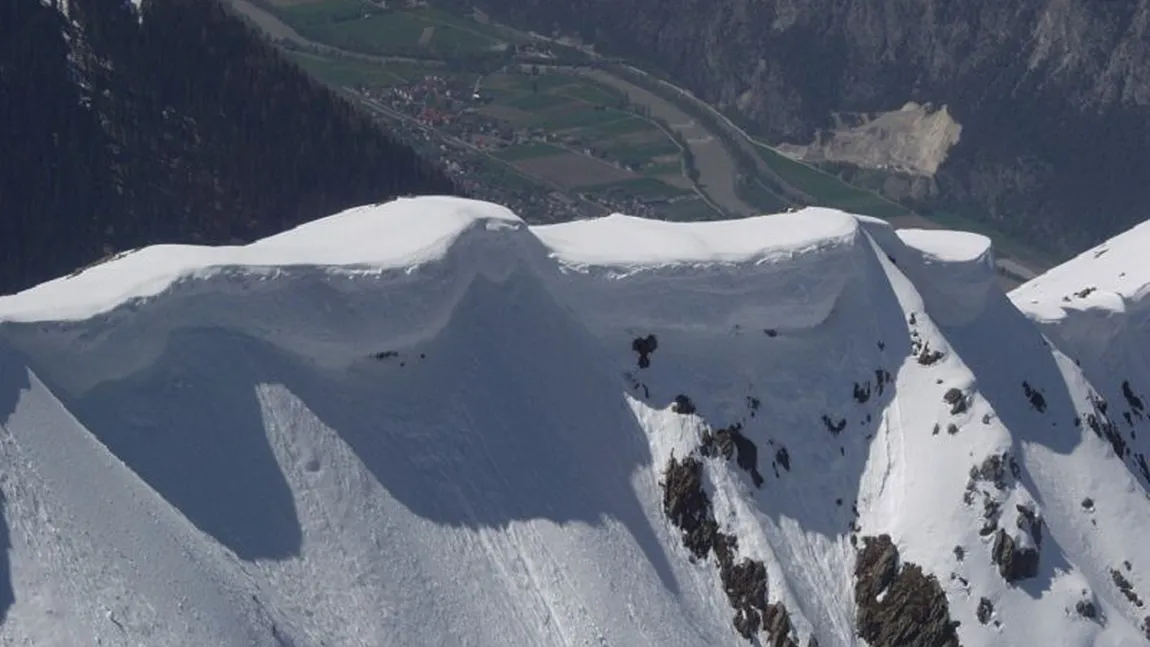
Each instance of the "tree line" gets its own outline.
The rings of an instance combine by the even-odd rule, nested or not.
[[[0,292],[9,292],[67,272],[112,252],[160,242],[217,244],[245,242],[354,205],[382,201],[404,194],[456,193],[451,180],[348,103],[308,77],[217,0],[144,0],[140,12],[128,1],[64,0],[71,21],[38,0],[11,0],[0,5],[0,227]]]

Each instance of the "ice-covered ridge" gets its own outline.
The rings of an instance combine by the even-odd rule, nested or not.
[[[788,328],[804,328],[823,320],[854,271],[861,238],[857,220],[844,213],[821,209],[735,221],[699,223],[668,223],[617,215],[595,220],[531,228],[507,209],[487,203],[449,197],[420,197],[348,210],[246,246],[211,247],[163,245],[141,249],[0,300],[0,322],[77,322],[99,317],[118,320],[138,302],[162,295],[191,302],[201,295],[238,300],[233,309],[210,308],[217,320],[224,312],[230,321],[198,321],[202,324],[247,326],[274,318],[280,328],[291,319],[316,315],[285,310],[274,296],[266,303],[254,296],[277,291],[282,281],[267,281],[271,277],[292,278],[292,285],[345,294],[363,288],[382,294],[382,285],[438,286],[407,302],[409,330],[391,332],[395,337],[434,327],[476,275],[501,281],[518,268],[527,269],[560,293],[555,296],[593,319],[611,313],[659,319],[659,306],[642,298],[653,282],[673,285],[687,298],[696,299],[698,318],[683,324],[695,326],[748,324]],[[666,320],[683,320],[683,302],[666,312]],[[618,308],[602,308],[603,300],[587,291],[605,291]],[[199,320],[190,311],[185,322]],[[333,299],[333,307],[347,307]]]
[[[127,252],[75,274],[50,281],[20,293],[0,298],[0,321],[77,321],[103,314],[129,301],[153,297],[188,279],[201,279],[245,269],[260,275],[282,268],[303,267],[340,268],[354,272],[412,268],[443,258],[469,228],[519,230],[525,223],[502,206],[446,197],[423,197],[378,205],[353,208],[245,246],[158,245]]]
[[[213,327],[258,338],[333,365],[344,365],[368,354],[434,337],[477,276],[500,283],[516,272],[526,273],[587,326],[613,328],[620,324],[699,329],[745,327],[788,330],[814,327],[830,314],[848,282],[867,277],[861,265],[874,257],[853,215],[820,209],[727,222],[669,223],[619,216],[532,229],[503,206],[452,197],[419,197],[352,209],[245,246],[211,247],[166,245],[144,248],[0,300],[0,322],[38,356],[71,356],[82,369],[67,377],[75,391],[148,365],[164,348],[168,334],[178,328]],[[150,317],[135,315],[145,300]]]
[[[770,262],[819,248],[832,247],[851,240],[858,233],[855,218],[838,211],[819,208],[809,208],[798,213],[746,219],[700,223],[676,223],[616,214],[604,218],[537,227],[533,230],[562,264],[575,268],[615,268],[620,271],[639,270],[669,265],[731,263],[738,264]]]
[[[1129,344],[1145,345],[1150,339],[1150,265],[1145,256],[1150,247],[1150,220],[1085,252],[1014,290],[1009,296],[1016,306],[1036,323],[1063,351],[1090,364],[1097,364],[1095,371],[1116,361],[1122,363]]]
[[[915,229],[903,229],[896,233],[903,245],[909,262],[904,262],[905,271],[918,287],[935,320],[943,325],[961,325],[969,322],[982,313],[991,295],[1000,295],[997,286],[994,257],[991,242],[987,237],[969,232]]]
[[[1095,310],[1119,312],[1146,307],[1150,293],[1150,262],[1145,257],[1150,247],[1150,220],[1087,251],[1021,286],[1012,293],[1012,300],[1022,309],[1041,321],[1057,321],[1068,313]]]

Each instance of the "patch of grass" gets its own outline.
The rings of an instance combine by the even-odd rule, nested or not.
[[[617,145],[607,149],[609,155],[626,164],[643,164],[654,158],[678,152],[678,148],[669,140],[665,141],[638,145],[622,142]]]
[[[288,56],[308,73],[323,82],[337,87],[361,85],[378,88],[397,85],[431,72],[418,66],[400,64],[384,66],[352,60],[332,59],[301,52],[287,51]]]
[[[451,57],[479,53],[490,53],[506,43],[504,39],[489,35],[483,25],[454,17],[446,13],[428,9],[412,10],[382,10],[373,4],[359,0],[326,0],[322,2],[281,8],[276,11],[282,19],[310,39],[347,50],[379,55],[404,55],[431,54]],[[431,27],[435,28],[427,47],[420,47],[420,39],[425,29]]]
[[[542,142],[529,142],[529,143],[511,146],[494,153],[494,156],[500,159],[511,162],[553,155],[565,152],[564,149]]]
[[[880,197],[875,194],[853,186],[836,177],[790,159],[770,149],[759,146],[758,150],[760,157],[788,184],[814,198],[817,206],[826,206],[854,213],[882,218],[908,215],[910,210]]]
[[[428,22],[439,25],[451,27],[458,31],[468,32],[495,42],[518,43],[529,42],[529,38],[512,30],[503,29],[493,25],[486,25],[464,17],[431,7],[423,7],[412,11]]]
[[[526,111],[531,111],[544,110],[570,103],[568,99],[550,94],[540,93],[538,94],[530,94],[518,96],[502,102],[513,107]]]
[[[700,198],[696,197],[679,201],[669,205],[656,207],[656,212],[660,218],[670,221],[685,222],[713,220],[721,219],[721,215]]]
[[[276,7],[275,12],[286,22],[296,28],[320,25],[327,25],[359,20],[366,14],[383,12],[380,8],[363,0],[324,0],[323,2],[307,3]]]
[[[667,184],[654,178],[644,177],[605,184],[589,186],[583,189],[587,191],[594,192],[624,191],[633,195],[655,198],[673,198],[690,192],[687,190]]]
[[[513,74],[507,76],[511,79],[512,87],[527,91],[550,92],[578,83],[578,79],[570,75],[548,73],[535,75],[523,74]]]
[[[497,185],[512,190],[519,190],[528,191],[537,190],[544,186],[528,176],[498,161],[486,157],[481,159],[479,175],[476,179],[480,179],[488,184]]]
[[[600,127],[612,122],[632,118],[630,114],[616,109],[608,109],[600,111],[588,108],[567,110],[562,112],[554,111],[540,115],[541,119],[536,125],[540,127],[552,130],[564,130],[592,126]]]
[[[584,128],[574,134],[588,141],[593,141],[612,138],[634,133],[645,130],[656,130],[650,123],[638,117],[630,116],[630,118],[621,118]]]
[[[682,169],[680,162],[665,162],[667,163],[653,164],[644,168],[641,172],[646,176],[652,177],[656,176],[681,175]]]
[[[757,209],[763,214],[784,212],[790,205],[783,199],[769,190],[762,183],[743,178],[737,186],[739,197]]]
[[[622,93],[613,92],[595,85],[580,81],[581,82],[562,88],[559,92],[565,96],[581,101],[598,105],[618,107],[625,98]]]
[[[431,39],[430,47],[432,51],[447,55],[460,55],[475,52],[494,51],[503,45],[502,41],[496,40],[478,33],[443,25],[435,25],[435,30]]]

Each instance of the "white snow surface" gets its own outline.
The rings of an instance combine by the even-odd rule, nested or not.
[[[737,556],[764,562],[770,601],[786,605],[797,645],[857,646],[853,538],[890,534],[905,562],[939,579],[962,646],[1143,645],[1150,585],[1148,474],[1143,473],[1150,421],[1140,408],[1150,392],[1146,299],[1145,225],[1006,295],[996,290],[989,240],[956,232],[895,231],[880,221],[819,208],[724,223],[667,223],[622,216],[531,228],[503,207],[455,198],[422,197],[357,208],[242,247],[148,247],[0,300],[0,645],[752,645],[737,633],[713,556],[693,560],[663,510],[662,473],[669,459],[695,453],[705,431],[737,424],[756,447],[761,488],[734,459],[702,458],[704,487],[721,530],[738,538]],[[1017,545],[1040,550],[1037,574],[1009,584],[990,560],[994,534],[979,535],[990,508]],[[1001,486],[972,479],[971,469],[1004,452],[1014,461]],[[651,334],[659,343],[643,368],[632,342]],[[1108,401],[1108,433],[1091,431],[1099,397]],[[1023,509],[1043,519],[1038,540],[1023,529]],[[966,409],[953,413],[943,394],[960,389]],[[698,410],[680,415],[671,403],[687,395]],[[975,614],[982,597],[994,606],[985,624]],[[1117,571],[1143,606],[1118,590]],[[1087,601],[1098,611],[1093,620],[1077,611]],[[1088,285],[1097,293],[1061,300]],[[942,355],[919,361],[922,345]]]

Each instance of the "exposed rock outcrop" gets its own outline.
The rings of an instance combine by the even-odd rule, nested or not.
[[[955,621],[950,620],[948,601],[942,588],[935,576],[925,574],[919,566],[911,563],[900,564],[899,553],[890,536],[885,534],[874,537],[864,537],[862,548],[857,552],[855,595],[857,606],[857,620],[860,636],[873,647],[959,647]]]

